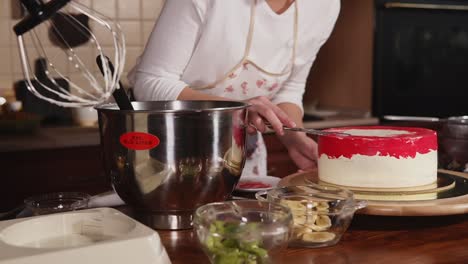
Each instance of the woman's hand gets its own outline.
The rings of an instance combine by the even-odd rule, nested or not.
[[[248,125],[247,132],[251,134],[257,133],[257,130],[263,133],[266,132],[267,128],[265,121],[267,121],[278,135],[284,135],[283,126],[291,127],[295,127],[296,123],[286,114],[286,112],[276,105],[271,102],[266,96],[259,96],[244,101],[251,106],[248,109]],[[196,91],[188,87],[187,87],[178,95],[178,100],[216,100],[229,101],[233,99],[204,94],[198,91]]]
[[[318,153],[317,144],[313,139],[307,136],[303,133],[297,132],[287,132],[284,136],[280,137],[281,140],[287,149],[290,157],[294,162],[300,170],[307,170],[316,168],[317,166]]]
[[[248,100],[246,102],[251,105],[248,112],[248,121],[251,126],[248,127],[248,132],[252,134],[257,132],[257,130],[261,132],[266,132],[267,128],[265,121],[267,121],[278,135],[283,136],[284,134],[283,126],[291,127],[295,127],[296,125],[290,117],[281,109],[276,105],[271,102],[268,98],[263,96],[259,96]]]

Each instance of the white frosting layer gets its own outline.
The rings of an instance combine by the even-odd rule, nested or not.
[[[420,186],[434,183],[437,179],[437,151],[431,151],[426,154],[418,154],[413,158],[397,158],[390,156],[368,156],[357,154],[352,156],[351,159],[343,157],[337,158],[330,158],[323,153],[318,160],[318,165],[319,179],[329,183],[353,187],[380,188],[399,188]]]
[[[350,129],[348,130],[344,130],[343,132],[351,135],[358,136],[365,136],[386,137],[390,137],[398,135],[410,134],[413,133],[405,130],[400,130],[380,129]]]

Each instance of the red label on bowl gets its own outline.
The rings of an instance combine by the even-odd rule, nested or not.
[[[124,134],[120,136],[120,143],[125,147],[129,149],[136,150],[146,150],[154,148],[159,145],[160,141],[160,139],[156,136],[151,134],[139,132],[130,132]]]

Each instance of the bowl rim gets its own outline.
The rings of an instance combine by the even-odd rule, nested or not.
[[[266,212],[270,213],[269,211],[274,212],[270,210],[268,210],[272,205],[275,209],[274,213],[282,213],[281,217],[279,217],[279,221],[285,223],[292,223],[293,216],[291,210],[286,206],[276,203],[265,201],[261,201],[254,199],[247,199],[243,200],[233,200],[217,202],[208,203],[198,207],[195,211],[193,215],[193,221],[194,227],[201,224],[208,225],[212,222],[207,219],[202,215],[204,211],[208,210],[216,206],[226,205],[233,204],[245,204],[243,205],[250,204],[261,204],[266,206],[261,208],[256,208],[258,212]],[[251,209],[255,211],[255,207]],[[248,206],[243,208],[249,208]]]
[[[165,101],[133,101],[134,110],[121,110],[116,103],[107,103],[95,106],[94,108],[99,112],[138,113],[162,114],[169,113],[177,114],[182,113],[198,113],[213,112],[217,111],[221,112],[226,111],[234,111],[248,108],[250,105],[244,102],[238,101],[227,101],[205,100],[199,100],[195,101],[189,100],[167,100]],[[173,109],[167,108],[167,105],[175,105],[177,104],[189,104],[194,107],[183,109]],[[204,104],[210,104],[212,107],[204,107]]]
[[[345,193],[346,195],[347,196],[343,198],[354,199],[354,193],[351,191],[347,189],[333,186],[326,186],[313,183],[306,183],[308,184],[291,185],[276,187],[268,190],[267,193],[271,193],[275,191],[282,190],[295,187],[296,188],[311,188],[315,190],[317,190],[324,193],[328,193],[332,191],[340,192],[341,193]]]
[[[257,201],[261,195],[266,195],[266,200],[270,202],[274,202],[278,203],[282,198],[287,197],[295,196],[296,197],[313,197],[317,196],[321,194],[325,194],[329,191],[338,191],[345,194],[341,200],[339,197],[328,199],[331,201],[336,200],[344,201],[344,205],[339,209],[329,212],[316,212],[317,214],[328,215],[339,215],[350,210],[355,211],[364,207],[368,205],[366,201],[357,201],[354,196],[353,192],[347,189],[331,186],[325,186],[317,184],[311,183],[307,183],[309,184],[284,186],[273,188],[268,190],[256,192]],[[278,192],[276,196],[272,194],[280,190],[284,190],[293,187],[300,188],[302,187],[311,188],[320,192],[316,193],[307,193],[305,190],[304,193],[289,194],[282,196]]]
[[[49,200],[75,199],[77,200],[71,204],[66,208],[62,209],[67,209],[72,208],[73,210],[87,207],[88,203],[91,198],[90,194],[82,192],[54,192],[50,193],[40,194],[28,197],[24,199],[24,203],[26,207],[33,209],[49,209],[53,210],[57,209],[49,206],[41,206],[38,202]]]

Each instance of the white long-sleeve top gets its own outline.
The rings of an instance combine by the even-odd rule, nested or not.
[[[155,26],[143,53],[129,77],[129,81],[133,84],[135,96],[138,100],[175,100],[185,87],[202,87],[211,84],[224,77],[244,56],[251,17],[252,0],[168,0],[165,5]],[[275,103],[291,102],[302,108],[302,99],[308,74],[320,48],[328,38],[333,28],[341,6],[339,0],[296,0],[298,5],[298,40],[295,60],[290,77],[271,100]],[[247,57],[268,72],[281,72],[290,60],[293,43],[294,16],[295,10],[294,5],[280,15],[274,12],[265,0],[257,0],[255,12],[255,24],[250,55]]]

